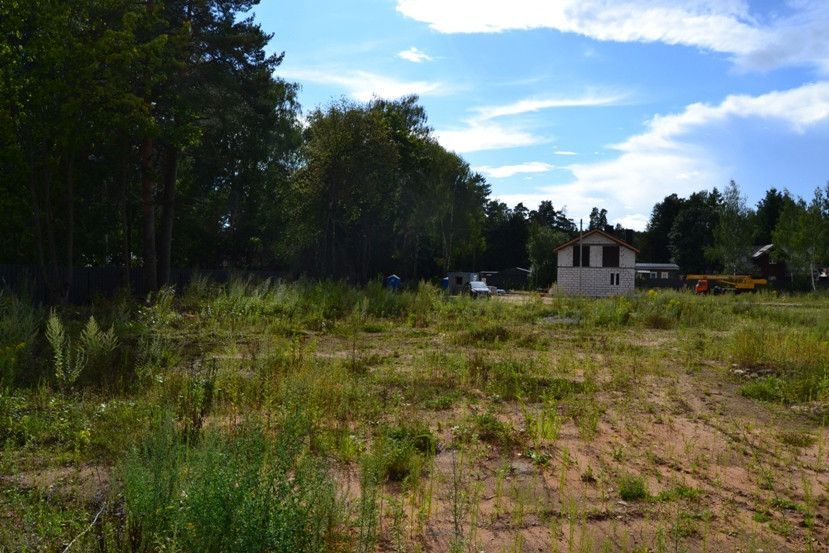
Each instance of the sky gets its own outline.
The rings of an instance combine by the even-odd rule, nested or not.
[[[751,206],[772,186],[807,198],[829,178],[829,0],[290,0],[262,0],[253,12],[265,30],[274,34],[269,49],[285,56],[276,76],[299,84],[304,114],[343,98],[359,101],[418,94],[439,143],[460,155],[491,184],[492,196],[512,206],[520,202],[531,210],[547,199],[576,220],[587,217],[592,207],[607,208],[610,223],[643,230],[654,204],[673,192],[683,196],[702,189],[723,188],[734,178]]]

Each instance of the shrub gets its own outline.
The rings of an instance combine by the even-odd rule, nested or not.
[[[781,432],[778,436],[779,440],[784,444],[799,448],[810,447],[816,443],[816,437],[813,435],[805,432],[791,431],[784,432]]]
[[[755,379],[748,383],[740,387],[740,394],[748,398],[764,401],[775,402],[784,400],[783,389],[783,384],[782,380],[776,377],[765,377]]]
[[[387,428],[380,439],[377,450],[381,452],[382,466],[380,473],[381,478],[399,482],[407,479],[418,478],[421,474],[425,459],[435,454],[437,446],[437,440],[427,427],[420,425],[403,425]]]
[[[0,387],[14,383],[19,378],[18,368],[29,351],[39,331],[41,320],[40,312],[26,299],[0,290]]]
[[[496,415],[490,412],[484,413],[471,415],[459,430],[458,439],[465,442],[470,440],[474,437],[486,443],[501,447],[512,447],[517,443],[515,432],[510,425],[499,420]]]
[[[619,491],[621,499],[627,501],[637,501],[645,499],[648,497],[648,493],[645,481],[642,477],[630,475],[625,475],[620,479],[619,486]]]

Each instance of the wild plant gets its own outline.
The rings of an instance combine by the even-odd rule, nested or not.
[[[94,316],[90,316],[85,326],[82,330],[79,336],[79,341],[80,347],[86,352],[91,370],[92,369],[100,368],[101,365],[111,360],[111,356],[116,349],[119,342],[116,336],[114,325],[105,331],[100,328]]]
[[[511,495],[512,505],[511,522],[514,527],[520,527],[524,526],[528,509],[528,505],[531,500],[532,492],[527,482],[516,480],[511,487]]]
[[[318,459],[307,453],[307,435],[309,428],[299,405],[293,415],[279,421],[279,431],[273,434],[257,421],[250,421],[229,435],[211,431],[195,446],[188,446],[182,442],[172,420],[165,417],[147,440],[132,450],[118,468],[124,499],[127,529],[133,551],[179,550],[194,551],[324,551],[332,540],[332,534],[341,522],[341,509],[336,498],[332,481]]]
[[[362,357],[362,351],[360,338],[360,334],[364,326],[369,306],[369,302],[368,298],[362,298],[353,308],[347,322],[350,344],[350,369],[356,373],[363,373],[366,369],[366,365]]]
[[[464,550],[466,543],[464,537],[463,526],[468,500],[464,475],[463,459],[458,460],[458,450],[452,450],[452,479],[450,491],[451,511],[453,530],[453,537],[450,543],[450,551],[456,552],[460,552]]]
[[[16,372],[21,358],[30,348],[39,331],[41,323],[41,315],[31,302],[25,298],[0,290],[0,387],[13,383],[17,376]]]
[[[395,552],[400,553],[405,552],[405,544],[406,540],[404,526],[405,512],[403,499],[395,496],[388,497],[389,509],[392,519],[391,523],[392,541]]]
[[[87,360],[87,355],[82,344],[73,344],[71,338],[67,336],[65,328],[60,318],[53,309],[47,319],[46,330],[46,338],[51,347],[53,355],[54,373],[56,379],[60,386],[67,389],[73,386],[86,366]]]
[[[619,493],[622,500],[627,501],[637,501],[646,499],[649,495],[645,481],[642,477],[628,474],[622,476],[619,481]]]
[[[383,463],[382,456],[375,453],[369,453],[363,457],[360,469],[360,496],[358,508],[358,518],[356,522],[358,532],[356,550],[361,553],[367,553],[374,550],[377,540],[379,513],[378,501],[381,491],[380,487],[382,475],[382,467]]]
[[[503,513],[503,504],[505,480],[510,471],[509,459],[504,459],[504,461],[496,471],[496,477],[494,491],[494,501],[493,522],[499,518]]]
[[[426,471],[433,476],[429,478],[421,479],[418,485],[411,495],[411,520],[412,524],[411,533],[412,538],[418,535],[422,535],[425,525],[431,517],[432,513],[434,486],[439,477],[434,470],[434,457],[427,459]]]
[[[480,549],[477,545],[477,534],[480,512],[480,506],[481,494],[483,490],[483,482],[475,482],[469,491],[469,530],[466,541],[470,547]]]

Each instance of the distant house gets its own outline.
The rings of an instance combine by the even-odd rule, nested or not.
[[[672,263],[636,263],[636,288],[679,288],[683,286],[684,282],[681,278],[679,265]]]
[[[525,290],[529,288],[529,282],[530,270],[525,268],[517,267],[513,267],[499,271],[482,271],[480,274],[481,279],[489,285],[506,290]]]
[[[636,257],[638,250],[628,243],[596,228],[556,248],[558,259],[558,271],[557,284],[559,289],[567,294],[589,296],[611,296],[633,292],[635,286],[636,264]]]
[[[772,252],[774,248],[774,244],[768,244],[758,248],[751,256],[752,262],[759,271],[762,276],[771,282],[786,280],[789,275],[787,267],[785,262],[776,260],[772,256]]]
[[[455,272],[450,272],[447,276],[448,279],[447,288],[450,294],[457,294],[463,292],[468,283],[474,281],[478,281],[479,277],[478,273],[470,272],[463,272],[457,271]]]

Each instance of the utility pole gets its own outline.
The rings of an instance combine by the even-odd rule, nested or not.
[[[584,265],[582,240],[583,238],[583,219],[580,219],[579,228],[578,255],[579,262],[578,279],[578,293],[580,297],[582,294],[582,269]]]

